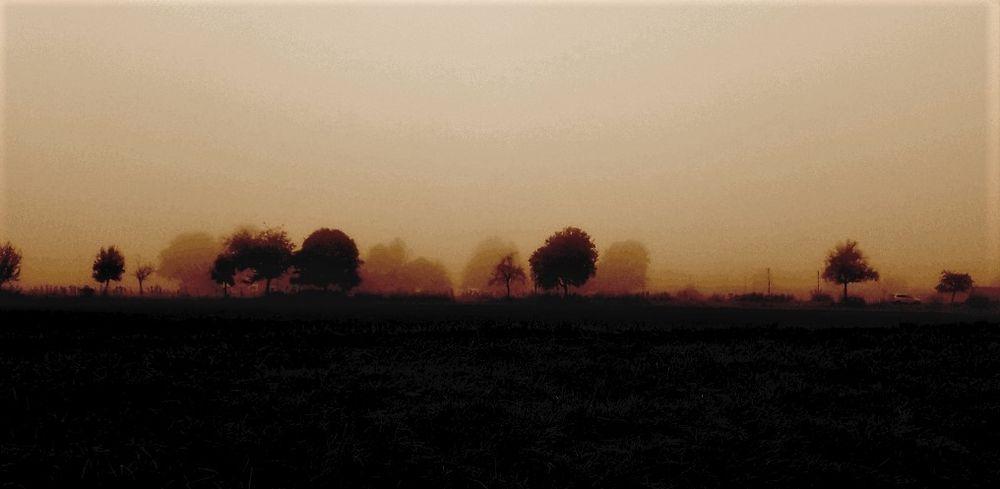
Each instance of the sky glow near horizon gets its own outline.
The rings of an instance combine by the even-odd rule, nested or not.
[[[811,288],[826,252],[840,240],[854,238],[893,287],[928,291],[944,267],[970,273],[982,284],[996,280],[996,183],[989,178],[996,155],[996,66],[990,63],[997,12],[987,3],[787,4],[540,4],[386,5],[326,4],[6,5],[4,13],[4,222],[0,239],[13,241],[25,254],[22,285],[89,283],[89,266],[98,247],[116,243],[129,259],[152,260],[179,233],[202,230],[220,236],[240,225],[282,225],[298,244],[316,227],[340,228],[353,237],[362,251],[400,236],[416,254],[444,262],[455,280],[477,242],[493,235],[516,242],[524,258],[554,231],[573,224],[590,232],[601,251],[615,241],[638,239],[651,250],[654,288],[694,284],[707,290],[758,288],[766,266],[785,290]]]

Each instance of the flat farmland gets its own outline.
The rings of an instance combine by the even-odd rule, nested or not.
[[[1000,481],[1000,323],[995,311],[958,308],[747,308],[579,302],[468,304],[396,301],[306,301],[289,298],[273,301],[8,299],[0,307],[0,487],[714,487],[757,484],[778,487],[902,486],[995,487]]]

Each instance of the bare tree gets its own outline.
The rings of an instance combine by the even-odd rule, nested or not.
[[[493,275],[490,281],[490,285],[503,283],[506,287],[506,296],[509,300],[511,296],[511,281],[517,281],[524,283],[526,280],[526,275],[523,268],[514,262],[514,253],[510,253],[503,257],[495,267]]]
[[[134,270],[134,275],[138,282],[139,286],[140,296],[144,295],[143,282],[154,272],[154,268],[148,264],[143,265],[141,264],[137,266],[135,272]]]

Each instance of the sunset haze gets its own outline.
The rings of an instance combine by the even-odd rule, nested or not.
[[[588,231],[602,253],[611,243],[636,239],[650,251],[649,288],[659,290],[693,285],[708,291],[761,290],[764,270],[771,267],[777,292],[800,292],[813,287],[827,251],[846,238],[857,240],[889,286],[929,294],[942,268],[966,272],[984,286],[1000,279],[996,230],[996,98],[995,7],[988,2],[920,3],[661,3],[322,4],[7,4],[4,8],[2,242],[9,240],[24,252],[21,287],[49,284],[93,284],[89,268],[99,248],[113,244],[124,252],[128,268],[139,258],[153,262],[174,237],[189,231],[222,236],[242,225],[284,227],[297,245],[316,228],[339,228],[354,238],[363,256],[373,246],[400,237],[415,255],[443,262],[456,285],[477,244],[492,236],[515,243],[523,260],[555,231],[573,225]],[[149,283],[171,285],[154,274]]]

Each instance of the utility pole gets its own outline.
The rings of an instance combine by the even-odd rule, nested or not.
[[[769,266],[767,269],[767,296],[769,297],[771,294],[771,270]]]

